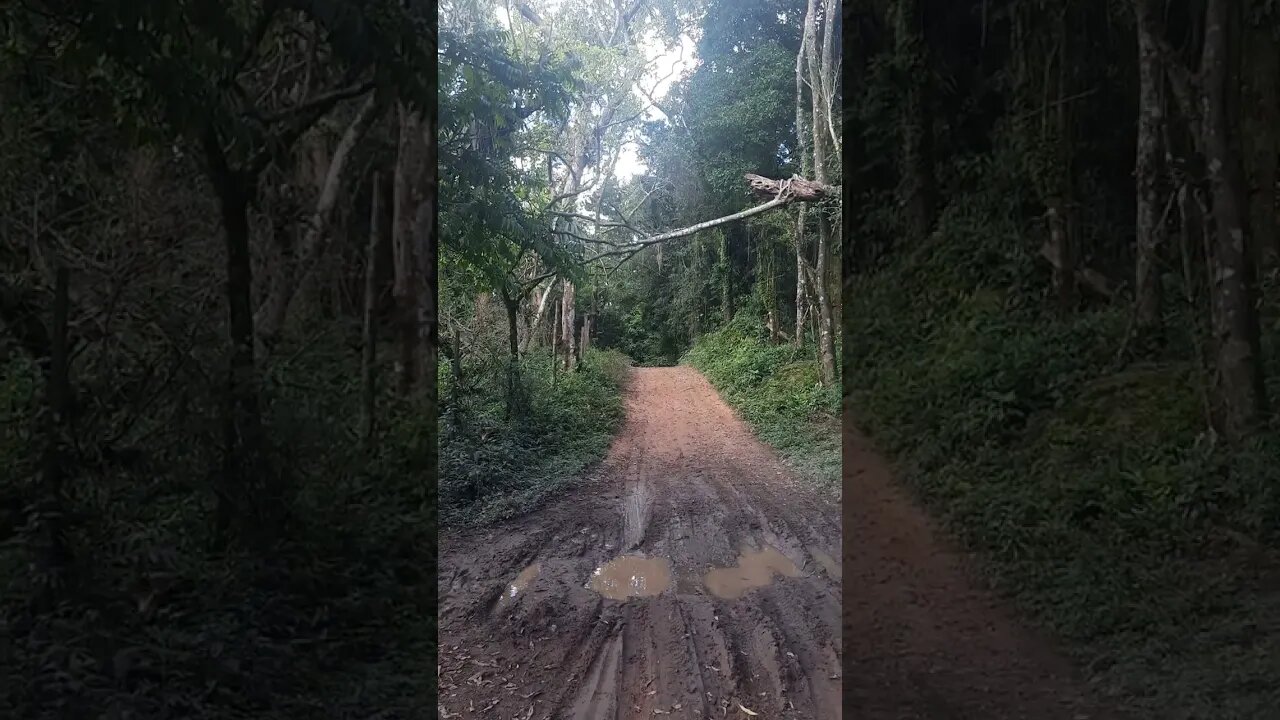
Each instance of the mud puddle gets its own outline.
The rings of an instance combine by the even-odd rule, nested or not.
[[[704,584],[713,595],[722,599],[735,600],[751,591],[771,584],[775,574],[788,577],[797,577],[802,574],[798,567],[789,559],[773,547],[767,547],[761,551],[744,551],[739,555],[737,567],[719,568],[709,571],[704,578]]]
[[[670,587],[672,580],[672,575],[669,562],[662,558],[649,558],[633,555],[625,555],[615,559],[596,569],[586,587],[609,599],[616,600],[626,600],[633,597],[649,597],[659,595]]]
[[[525,568],[525,569],[509,584],[503,597],[507,600],[514,600],[518,594],[524,592],[537,576],[540,571],[540,566],[537,562]]]

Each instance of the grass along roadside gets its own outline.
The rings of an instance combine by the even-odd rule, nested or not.
[[[839,393],[833,388],[823,389],[818,380],[818,370],[812,348],[770,344],[760,320],[746,312],[739,314],[725,327],[701,337],[681,360],[703,373],[722,396],[752,428],[759,438],[777,450],[785,463],[799,475],[810,479],[832,494],[839,495],[841,459],[839,440]]]
[[[1006,266],[957,262],[1002,239],[992,229],[946,223],[931,247],[857,283],[846,302],[846,337],[853,339],[844,369],[855,419],[904,468],[903,480],[958,539],[981,555],[989,581],[1033,619],[1061,639],[1104,693],[1125,697],[1141,717],[1239,719],[1268,717],[1280,703],[1280,614],[1280,442],[1274,429],[1246,447],[1228,450],[1205,436],[1198,367],[1176,358],[1194,357],[1190,337],[1173,337],[1164,359],[1121,365],[1115,361],[1128,324],[1124,310],[1106,307],[1059,320],[1043,316],[1018,283],[1042,281],[1016,257]],[[1169,318],[1170,328],[1194,327],[1188,318]],[[1273,359],[1277,332],[1266,340]]]
[[[623,418],[622,395],[631,361],[618,351],[589,349],[575,372],[553,371],[549,352],[532,353],[522,360],[520,372],[528,409],[523,417],[505,421],[502,395],[483,390],[502,387],[500,380],[480,383],[481,390],[443,412],[440,422],[440,504],[442,524],[447,527],[486,524],[528,512],[553,495],[570,488],[586,469],[603,458]],[[442,374],[442,398],[452,391],[452,379]]]

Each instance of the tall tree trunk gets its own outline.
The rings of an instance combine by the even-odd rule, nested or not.
[[[825,207],[816,208],[818,229],[817,250],[813,281],[818,303],[817,332],[820,378],[823,385],[829,387],[835,382],[837,372],[834,339],[834,321],[827,284],[828,268],[828,251],[831,241],[830,223]],[[805,44],[809,74],[809,87],[815,89],[810,93],[811,108],[814,180],[821,185],[827,185],[828,150],[829,137],[825,131],[832,110],[818,89],[823,86],[824,77],[831,74],[831,68],[821,66],[815,37],[817,0],[810,0],[805,32],[811,38]],[[826,12],[834,12],[834,8],[828,4]]]
[[[1255,428],[1267,409],[1267,404],[1260,353],[1259,323],[1255,306],[1254,269],[1247,239],[1246,187],[1241,159],[1232,143],[1233,118],[1240,109],[1228,107],[1230,9],[1228,0],[1208,0],[1201,71],[1204,84],[1202,96],[1204,146],[1213,198],[1215,239],[1210,260],[1211,285],[1214,298],[1212,321],[1215,343],[1217,394],[1222,432],[1229,440],[1236,441],[1246,436]]]
[[[226,256],[229,354],[222,423],[223,437],[222,478],[216,489],[215,529],[220,545],[230,541],[234,525],[238,520],[246,531],[269,532],[280,518],[272,516],[282,509],[282,497],[267,478],[263,465],[264,433],[261,415],[255,357],[255,337],[252,301],[252,268],[248,211],[253,184],[250,178],[231,170],[216,132],[209,127],[202,139],[210,179],[219,200]]]
[[[918,243],[928,236],[936,220],[937,193],[933,162],[933,123],[928,93],[929,89],[927,47],[923,39],[919,0],[896,0],[894,11],[894,35],[897,55],[907,64],[906,77],[907,87],[903,93],[900,120],[901,145],[899,201],[907,214],[907,229],[913,242]]]
[[[506,377],[506,401],[505,414],[507,419],[521,415],[520,399],[521,389],[521,384],[519,360],[520,352],[518,330],[518,320],[520,305],[520,297],[504,288],[502,292],[502,297],[507,316],[508,334],[508,353]]]
[[[38,553],[40,574],[44,576],[40,591],[33,599],[37,610],[48,612],[57,606],[59,588],[63,586],[72,558],[66,536],[64,483],[66,471],[70,383],[68,331],[70,306],[69,295],[69,270],[60,266],[56,269],[53,315],[49,333],[49,356],[45,374],[46,386],[46,413],[41,421],[45,444],[42,461],[43,498],[37,526],[40,530],[41,546]]]
[[[1267,23],[1255,24],[1248,21],[1244,43],[1244,60],[1246,69],[1245,102],[1241,109],[1244,149],[1243,153],[1250,194],[1249,202],[1251,239],[1254,249],[1255,265],[1260,271],[1275,267],[1280,248],[1280,231],[1277,227],[1277,159],[1280,152],[1280,46],[1274,38],[1272,25]]]
[[[809,0],[804,22],[800,48],[797,54],[795,71],[796,105],[795,127],[800,151],[802,174],[809,175],[811,159],[807,141],[808,125],[805,121],[803,96],[805,59],[808,46],[813,40],[814,11],[816,7],[814,0]],[[795,307],[796,311],[794,345],[801,348],[804,341],[804,330],[807,317],[806,299],[807,301],[805,266],[805,228],[807,207],[801,203],[797,209],[795,237],[796,283],[796,294]]]
[[[805,206],[801,205],[797,210],[797,215],[795,237],[795,247],[796,287],[795,306],[796,310],[794,343],[796,347],[802,347],[804,338],[804,330],[806,319],[806,299],[807,295],[805,285],[804,261],[803,247]]]
[[[414,232],[422,199],[419,187],[425,169],[421,114],[401,104],[398,108],[399,132],[393,199],[393,229],[394,281],[393,292],[396,302],[399,345],[398,369],[401,390],[406,393],[415,390],[422,374],[422,353],[419,323],[425,282]]]
[[[423,160],[419,173],[421,187],[415,219],[415,239],[417,247],[418,272],[423,279],[418,306],[418,331],[423,354],[423,365],[426,372],[424,411],[427,417],[436,417],[438,404],[438,380],[437,367],[439,342],[438,329],[438,244],[437,191],[438,155],[436,118],[434,113],[426,112],[418,138],[422,148]],[[428,461],[428,472],[434,473],[436,469],[435,442],[432,438],[426,445],[432,454]],[[437,425],[433,423],[429,425],[433,432]]]
[[[718,250],[719,256],[718,271],[720,282],[722,315],[724,324],[728,325],[731,321],[733,316],[732,293],[732,277],[731,260],[729,250],[729,231],[720,231],[719,236]]]
[[[566,279],[563,284],[562,306],[561,315],[563,324],[562,331],[562,338],[564,342],[564,369],[571,372],[576,366],[577,355],[576,340],[576,333],[575,296],[573,283]]]
[[[1159,31],[1155,16],[1154,0],[1136,0],[1140,84],[1136,168],[1136,228],[1135,328],[1142,345],[1159,341],[1162,334],[1162,295],[1159,265],[1160,252],[1165,243],[1166,236],[1158,190],[1162,166],[1161,140],[1164,120],[1164,106],[1161,91],[1163,72],[1156,38]]]
[[[317,167],[324,167],[324,178],[319,188],[316,204],[305,230],[296,261],[290,262],[287,256],[282,259],[281,266],[272,274],[267,298],[255,316],[258,336],[268,349],[277,342],[287,319],[289,309],[299,286],[308,279],[329,243],[329,227],[339,196],[342,176],[351,153],[378,115],[375,96],[371,94],[363,103],[335,149],[332,157],[327,164],[317,161]]]
[[[541,296],[538,302],[537,308],[520,348],[521,355],[527,353],[528,349],[533,344],[533,339],[537,334],[540,328],[542,318],[546,311],[548,300],[551,295],[556,283],[554,276],[548,283]]]
[[[371,182],[371,205],[368,246],[366,252],[363,304],[362,331],[362,396],[363,418],[362,436],[367,450],[371,449],[376,432],[376,344],[377,260],[382,234],[382,175],[375,170]]]
[[[508,359],[513,362],[518,361],[519,353],[518,320],[520,305],[520,299],[504,290],[502,297],[507,316],[508,334]]]
[[[1065,315],[1075,311],[1079,301],[1079,286],[1077,278],[1079,259],[1074,184],[1073,126],[1070,116],[1069,88],[1070,48],[1070,36],[1068,32],[1068,8],[1064,6],[1059,12],[1057,28],[1057,79],[1054,85],[1057,91],[1056,107],[1051,111],[1046,107],[1045,113],[1052,112],[1053,142],[1056,171],[1052,180],[1057,186],[1050,192],[1046,202],[1051,241],[1056,248],[1057,264],[1054,271],[1054,280],[1060,312]]]

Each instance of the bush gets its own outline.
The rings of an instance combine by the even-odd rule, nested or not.
[[[528,404],[523,416],[506,419],[501,380],[494,378],[477,383],[476,395],[449,409],[440,420],[440,504],[442,521],[447,525],[464,525],[490,522],[531,510],[552,493],[565,489],[591,464],[602,458],[623,416],[622,393],[631,361],[619,352],[589,348],[575,372],[553,371],[549,353],[535,351],[522,359],[520,367],[521,388]]]
[[[435,676],[410,673],[416,659],[433,653],[436,533],[431,481],[421,473],[435,451],[434,420],[424,405],[394,407],[391,397],[383,398],[382,414],[394,428],[371,456],[353,439],[358,395],[350,385],[357,373],[341,347],[319,348],[291,365],[278,367],[263,393],[273,464],[286,469],[299,493],[291,499],[288,527],[280,528],[271,546],[211,551],[211,467],[220,453],[215,408],[196,403],[187,423],[169,423],[171,405],[138,419],[137,433],[150,441],[138,466],[95,465],[93,457],[69,457],[64,507],[67,542],[73,560],[56,609],[38,610],[29,602],[45,577],[27,572],[40,545],[25,526],[7,527],[0,553],[0,573],[11,580],[0,593],[0,623],[9,639],[0,661],[0,717],[120,716],[125,717],[284,718],[360,714],[370,705],[396,705],[428,713]],[[16,422],[0,431],[0,470],[20,521],[40,491],[33,480],[37,445],[11,442],[27,436],[26,422]],[[0,411],[26,420],[42,389],[30,367],[17,362],[0,383]]]
[[[1112,690],[1142,697],[1145,708],[1166,717],[1186,707],[1213,708],[1213,717],[1258,717],[1280,672],[1264,659],[1280,654],[1280,634],[1259,637],[1256,651],[1236,660],[1232,684],[1243,687],[1230,712],[1212,701],[1224,681],[1204,659],[1227,652],[1231,628],[1241,626],[1271,598],[1249,590],[1256,567],[1241,558],[1280,541],[1280,445],[1273,434],[1229,453],[1206,438],[1200,371],[1189,362],[1190,333],[1175,334],[1169,356],[1125,367],[1117,361],[1128,326],[1127,310],[1101,306],[1061,320],[1042,311],[1045,277],[1028,265],[1014,233],[991,220],[983,237],[979,202],[953,202],[929,246],[855,282],[845,303],[846,377],[850,406],[858,423],[899,459],[910,487],[965,544],[982,552],[991,581],[1090,660],[1099,681]],[[1170,329],[1195,327],[1189,318],[1169,317]]]
[[[818,367],[812,347],[797,348],[791,344],[773,345],[768,340],[767,330],[758,316],[743,311],[723,328],[700,337],[682,360],[701,371],[765,442],[776,448],[784,460],[802,475],[812,478],[827,489],[838,492],[840,460],[838,417],[840,396],[836,387],[823,388],[819,380]]]

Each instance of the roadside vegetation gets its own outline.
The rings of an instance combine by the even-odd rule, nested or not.
[[[769,342],[768,331],[757,315],[742,311],[729,324],[699,338],[682,360],[704,374],[722,396],[753,429],[761,439],[776,449],[787,464],[800,476],[809,479],[838,495],[840,491],[841,451],[839,437],[839,415],[840,395],[837,387],[822,387],[818,365],[811,348]]]
[[[604,455],[623,418],[623,396],[631,360],[615,350],[589,348],[573,373],[558,371],[551,353],[533,353],[521,359],[522,388],[526,410],[515,423],[504,420],[503,379],[506,364],[467,366],[460,382],[441,372],[442,397],[447,398],[441,417],[441,520],[447,527],[484,524],[536,509],[543,499],[570,487]]]
[[[1209,101],[1193,107],[1179,100],[1184,67],[1205,67],[1197,49],[1215,47],[1203,29],[1224,19],[1223,2],[1059,4],[903,1],[883,15],[866,8],[851,19],[856,30],[885,27],[887,34],[869,35],[854,126],[863,156],[893,160],[856,169],[845,179],[861,192],[848,241],[844,373],[849,416],[898,461],[903,480],[959,540],[976,552],[991,582],[1068,646],[1094,684],[1133,706],[1139,717],[1249,719],[1271,717],[1280,695],[1280,433],[1266,403],[1280,392],[1280,295],[1277,279],[1274,135],[1245,129],[1277,121],[1276,15],[1231,18],[1230,38],[1244,53],[1222,62],[1274,68],[1238,87],[1238,75],[1202,75],[1194,91]],[[1228,92],[1254,98],[1227,124],[1245,154],[1214,143],[1200,113]],[[1222,163],[1230,181],[1201,173],[1208,163]],[[1245,237],[1245,255],[1232,254],[1231,237]],[[1250,215],[1233,214],[1247,194]],[[1258,280],[1231,286],[1231,277]]]

